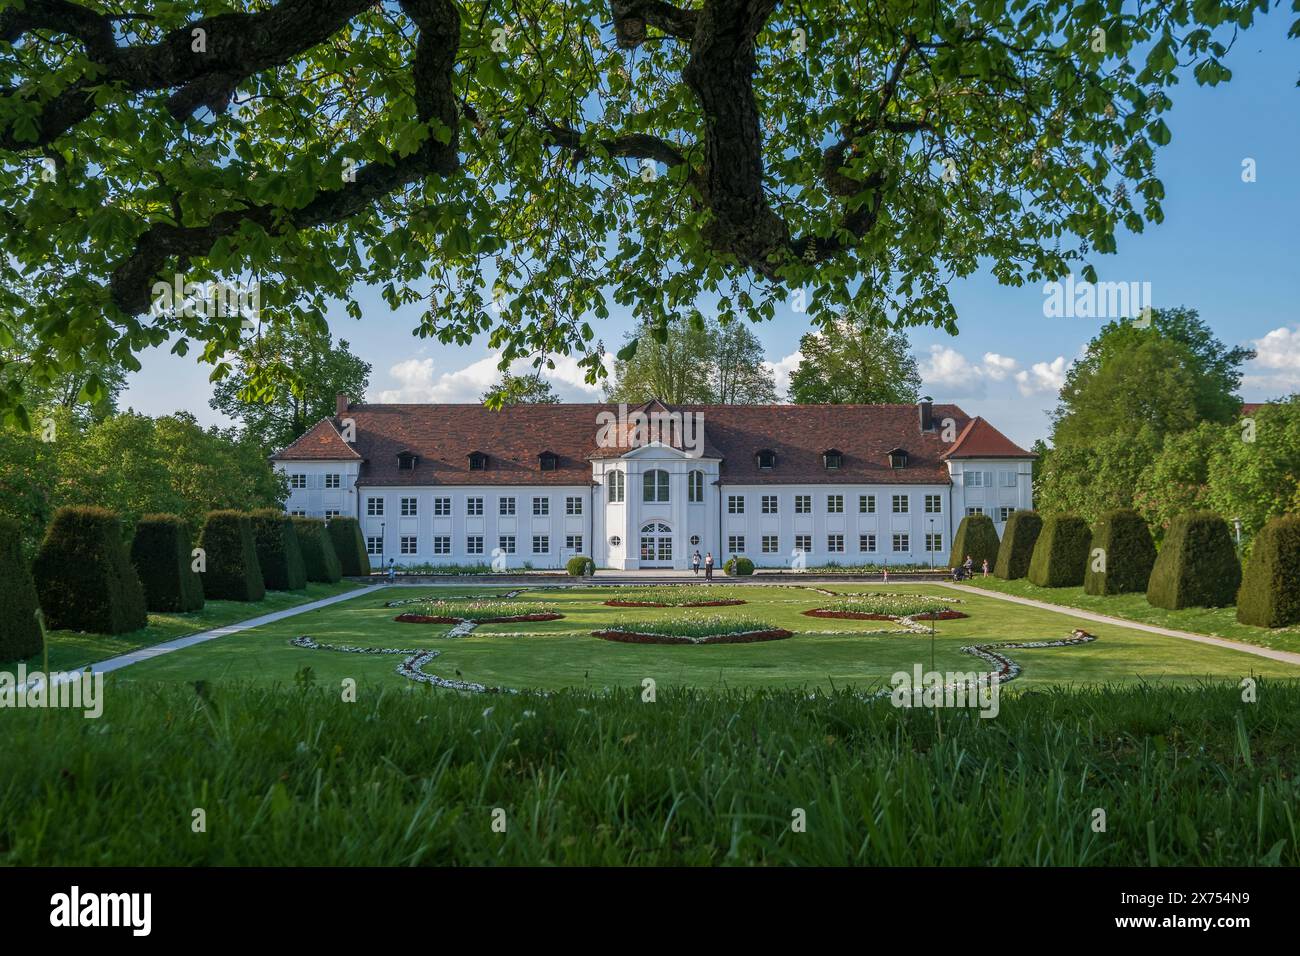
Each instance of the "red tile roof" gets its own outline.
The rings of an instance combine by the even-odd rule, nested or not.
[[[628,447],[602,448],[596,442],[602,414],[619,417],[619,406],[610,404],[520,405],[494,411],[479,405],[352,404],[346,414],[356,426],[355,451],[342,442],[334,419],[326,419],[274,458],[284,461],[364,458],[359,485],[580,485],[592,482],[591,459],[626,454]],[[981,419],[972,419],[956,405],[934,405],[934,430],[922,433],[916,405],[796,405],[728,406],[674,406],[669,411],[703,416],[705,457],[721,458],[720,483],[900,484],[949,483],[944,457],[1031,457]],[[830,471],[823,466],[822,453],[837,448],[843,455],[842,467]],[[469,471],[469,454],[481,450],[490,457],[487,470]],[[759,450],[771,450],[778,456],[774,469],[759,469],[755,455]],[[908,451],[908,467],[890,468],[889,451],[899,448]],[[398,453],[409,450],[420,456],[413,470],[398,469]],[[948,418],[960,436],[951,449],[941,439]],[[541,471],[539,456],[545,450],[558,457],[556,469]]]
[[[1017,446],[1004,435],[981,417],[977,416],[969,421],[959,434],[951,447],[941,456],[945,459],[989,458],[1036,458],[1037,456]]]

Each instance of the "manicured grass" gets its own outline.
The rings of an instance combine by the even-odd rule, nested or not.
[[[304,591],[284,592],[269,591],[262,601],[253,603],[211,600],[199,611],[187,613],[149,613],[147,627],[121,635],[103,635],[63,630],[47,632],[51,670],[70,670],[171,639],[241,621],[356,589],[359,585],[347,581],[333,584],[310,583]],[[37,655],[27,661],[29,667],[41,666],[41,656]]]
[[[1235,686],[1102,689],[1004,696],[999,717],[985,721],[970,711],[901,710],[846,694],[812,700],[795,692],[710,695],[664,690],[649,704],[636,692],[490,697],[372,689],[346,704],[335,686],[208,685],[200,697],[191,686],[111,687],[104,718],[90,721],[71,711],[7,711],[0,760],[0,864],[19,865],[809,864],[1002,865],[1300,865],[1296,807],[1300,799],[1300,686],[1261,684],[1257,703],[1246,704]],[[206,832],[193,832],[194,809],[206,812]],[[592,642],[618,653],[654,650]],[[504,812],[505,833],[491,829],[497,809]],[[1098,808],[1105,813],[1105,833],[1092,829]],[[805,833],[791,829],[800,810],[806,815]],[[740,647],[672,649],[736,652]]]
[[[1106,596],[1088,595],[1079,587],[1045,588],[1036,586],[1024,579],[1007,581],[993,577],[983,578],[978,576],[966,584],[1014,595],[1081,609],[1153,625],[1235,640],[1277,650],[1300,652],[1300,626],[1270,629],[1237,623],[1235,607],[1215,608],[1190,608],[1172,611],[1150,605],[1143,594],[1127,594]]]
[[[664,618],[663,608],[609,608],[602,603],[617,589],[594,587],[526,591],[518,600],[552,603],[565,618],[548,622],[482,625],[469,636],[447,640],[449,625],[396,623],[389,601],[430,595],[443,598],[485,593],[484,586],[383,589],[343,603],[154,659],[110,675],[110,682],[247,680],[261,683],[290,682],[305,667],[329,687],[351,677],[363,685],[410,689],[415,685],[396,674],[393,656],[347,654],[289,646],[290,639],[304,634],[322,643],[411,649],[434,648],[441,654],[424,669],[440,676],[477,682],[492,687],[596,690],[639,686],[649,676],[660,686],[713,691],[753,688],[830,692],[835,688],[875,689],[885,685],[893,673],[932,664],[929,635],[903,632],[891,622],[810,618],[801,613],[834,600],[809,589],[736,585],[728,590],[747,601],[745,605],[709,609],[709,615],[735,621],[755,621],[796,632],[791,639],[763,643],[704,646],[632,645],[599,640],[590,632],[616,626],[633,628]],[[1193,682],[1205,678],[1237,681],[1248,675],[1300,678],[1300,667],[1229,650],[1109,625],[1086,625],[1099,639],[1087,646],[1015,650],[1010,655],[1025,666],[1023,677],[1007,689],[1123,682]],[[974,643],[1064,638],[1081,623],[1076,618],[928,585],[892,585],[883,591],[963,599],[952,607],[971,615],[968,619],[936,623],[932,662],[941,671],[970,671],[978,662],[960,649]],[[869,593],[874,589],[845,584],[835,591]]]

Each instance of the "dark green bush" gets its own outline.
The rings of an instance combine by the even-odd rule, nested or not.
[[[1300,515],[1287,515],[1270,520],[1255,537],[1237,600],[1237,620],[1242,623],[1271,628],[1300,624]]]
[[[101,508],[68,506],[59,509],[48,527],[33,566],[38,596],[49,630],[67,629],[109,634],[125,633],[142,628],[148,623],[143,589],[125,548],[121,524],[116,514]]]
[[[297,535],[304,563],[307,580],[311,582],[332,583],[338,582],[342,576],[342,570],[330,536],[322,520],[300,517],[291,518]]]
[[[7,518],[0,517],[0,623],[0,662],[24,659],[42,651],[42,637],[36,614],[39,604],[31,570],[23,553],[21,532],[18,524]]]
[[[355,518],[337,516],[327,519],[326,524],[344,576],[366,576],[372,573],[364,539],[359,523]]]
[[[571,576],[582,576],[585,574],[587,565],[592,561],[589,557],[579,555],[572,557],[567,561],[566,566],[567,573]]]
[[[306,570],[302,552],[293,522],[287,515],[277,509],[270,508],[256,510],[249,515],[251,521],[257,555],[265,586],[268,590],[289,591],[305,589],[307,582]]]
[[[724,563],[724,571],[729,576],[745,576],[754,574],[754,565],[751,559],[744,556],[733,556]]]
[[[997,559],[1000,545],[995,525],[991,516],[976,514],[963,517],[956,533],[949,559],[949,567],[963,565],[968,554],[972,559],[975,570],[981,568],[983,561],[987,560],[992,568]]]
[[[1145,521],[1135,510],[1119,509],[1105,513],[1099,520],[1093,534],[1084,582],[1084,592],[1095,595],[1145,592],[1156,557],[1156,549],[1149,529]]]
[[[1014,511],[1006,522],[993,571],[996,577],[1009,580],[1023,578],[1027,575],[1035,545],[1041,532],[1043,523],[1041,516],[1033,510]]]
[[[1030,562],[1027,577],[1030,582],[1041,587],[1077,586],[1083,583],[1091,544],[1091,532],[1087,522],[1081,517],[1070,515],[1054,515],[1045,519]]]
[[[1194,512],[1175,517],[1169,526],[1151,574],[1147,591],[1148,602],[1154,606],[1173,610],[1194,606],[1215,607],[1232,605],[1241,584],[1241,567],[1227,523],[1217,515],[1207,512]]]
[[[208,599],[221,599],[245,602],[260,602],[265,596],[265,587],[259,562],[250,518],[247,514],[232,510],[219,510],[208,513],[197,545],[203,549],[206,567],[203,573],[204,592]]]
[[[200,576],[194,571],[188,528],[179,516],[167,514],[143,515],[136,526],[131,551],[131,561],[139,576],[148,610],[159,612],[188,612],[204,607],[205,597]]]

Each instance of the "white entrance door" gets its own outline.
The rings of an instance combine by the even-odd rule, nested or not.
[[[660,522],[650,522],[643,526],[640,533],[640,567],[661,566],[671,567],[673,562],[673,544],[671,530],[667,525]]]

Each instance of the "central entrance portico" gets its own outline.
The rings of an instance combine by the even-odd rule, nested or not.
[[[670,526],[661,522],[649,522],[640,529],[640,556],[639,563],[641,568],[673,568],[673,540]]]

